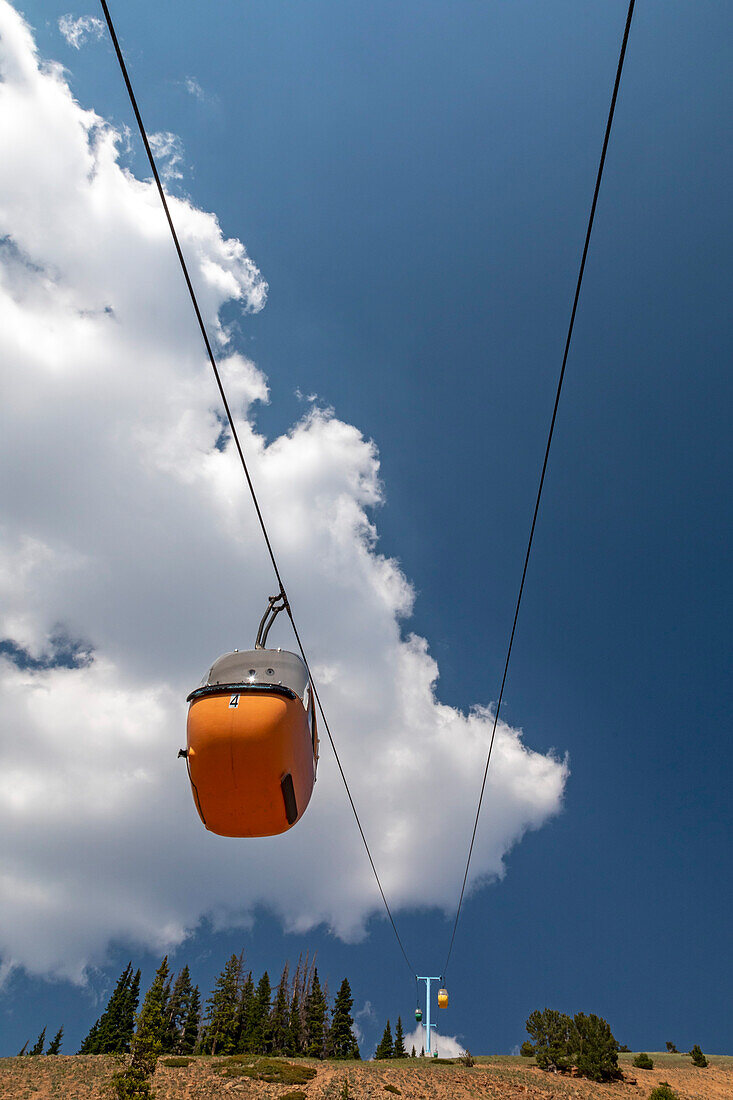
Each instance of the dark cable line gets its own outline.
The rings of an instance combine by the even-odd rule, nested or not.
[[[331,732],[319,694],[316,684],[311,674],[308,662],[294,618],[288,604],[287,611],[300,652],[309,675],[313,691],[342,780],[370,863],[391,925],[403,956],[412,974],[417,974],[408,957],[388,903],[368,844],[361,823]]]
[[[492,730],[462,885],[447,956],[443,969],[445,975],[452,952],[466,887],[498,721],[514,640],[545,478],[568,357],[597,204],[625,57],[635,1],[630,0],[607,121],[576,286],[550,425],[520,583]]]
[[[415,971],[407,955],[391,911],[354,802],[309,665],[290,606],[265,522],[247,464],[195,292],[189,273],[136,99],[106,0],[100,0],[105,19],[152,172],[166,217],[181,268],[231,431],[275,575],[294,633],[301,656],[307,669],[317,704],[355,819],[391,925],[406,963],[414,976]]]

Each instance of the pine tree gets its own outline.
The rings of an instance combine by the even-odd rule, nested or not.
[[[573,1018],[571,1036],[571,1052],[574,1056],[578,1072],[583,1076],[596,1081],[607,1081],[617,1079],[623,1075],[618,1067],[618,1044],[607,1021],[596,1015],[579,1013]]]
[[[125,1069],[113,1074],[110,1084],[113,1094],[117,1100],[154,1100],[155,1095],[150,1086],[145,1073],[139,1068],[130,1065]]]
[[[137,1007],[140,972],[133,979],[131,961],[120,976],[104,1011],[91,1029],[79,1050],[80,1054],[119,1053],[128,1050],[134,1027],[134,1015]]]
[[[330,1026],[329,1001],[329,989],[328,980],[327,978],[322,987],[322,991],[324,1000],[324,1031],[323,1056],[328,1057],[331,1045]]]
[[[99,1020],[96,1038],[92,1048],[87,1052],[97,1054],[114,1052],[120,1050],[120,1031],[123,1009],[132,974],[132,963],[130,962],[121,975],[109,1000],[106,1008]]]
[[[408,1056],[404,1045],[404,1036],[402,1022],[399,1015],[395,1032],[395,1037],[393,1055],[394,1058],[404,1058]]]
[[[237,1019],[239,1003],[240,983],[242,968],[242,956],[233,954],[216,980],[215,988],[207,1004],[204,1046],[208,1054],[232,1054],[236,1051],[237,1035]]]
[[[236,1053],[247,1053],[246,1037],[248,1021],[250,1020],[255,992],[254,981],[250,970],[241,988],[239,996],[236,1019]]]
[[[381,1040],[375,1052],[374,1058],[379,1060],[392,1058],[394,1049],[390,1023],[388,1020]]]
[[[29,1043],[28,1039],[23,1046],[19,1051],[17,1055],[17,1057],[21,1057],[26,1055],[26,1051]]]
[[[286,962],[277,989],[270,1017],[270,1045],[272,1054],[288,1054],[289,1040],[290,1007],[289,988],[289,966]]]
[[[135,1023],[138,1006],[141,975],[139,968],[128,982],[120,1003],[117,1032],[116,1038],[112,1053],[122,1053],[130,1050],[135,1028]]]
[[[330,1050],[333,1058],[359,1058],[358,1045],[353,1032],[353,1019],[351,1012],[353,1005],[353,999],[348,979],[344,978],[335,999],[333,1011],[330,1038]]]
[[[124,1069],[112,1075],[111,1087],[118,1100],[152,1100],[153,1094],[147,1079],[153,1075],[161,1049],[166,1026],[166,1010],[169,991],[169,972],[166,955],[157,971],[137,1017],[137,1024],[131,1044],[131,1063]],[[129,1004],[129,996],[121,1001],[122,1006]],[[134,983],[128,980],[128,993]]]
[[[189,995],[181,1035],[178,1046],[178,1052],[182,1054],[192,1054],[196,1048],[200,1029],[201,998],[198,986],[192,986]]]
[[[91,1054],[96,1044],[98,1029],[99,1031],[99,1021],[94,1023],[83,1041],[77,1053],[81,1055]]]
[[[411,1050],[411,1054],[410,1057],[415,1059],[416,1055],[416,1049],[414,1045],[413,1045]]]
[[[166,1010],[166,1024],[162,1042],[164,1054],[178,1050],[183,1024],[192,986],[189,969],[187,965],[178,973],[167,1003]]]
[[[165,1028],[166,990],[169,974],[166,955],[157,971],[152,983],[145,996],[141,1010],[137,1018],[137,1024],[131,1047],[132,1056],[131,1068],[139,1071],[145,1076],[151,1076],[154,1072],[158,1057],[161,1052],[163,1036]]]
[[[307,997],[305,1011],[306,1037],[305,1035],[306,1052],[308,1056],[321,1058],[325,1057],[325,1039],[326,1001],[320,986],[317,969],[314,970],[310,991]]]
[[[62,1026],[53,1038],[46,1051],[46,1055],[59,1055],[64,1029]]]
[[[315,955],[311,963],[308,951],[304,961],[302,954],[299,958],[293,981],[293,996],[291,1002],[291,1044],[295,1044],[295,1052],[304,1054],[306,1050],[307,1040],[306,1013],[308,998],[310,994],[315,970]],[[295,1003],[296,1011],[292,1010]]]
[[[537,1064],[543,1070],[564,1072],[568,1070],[572,1064],[573,1046],[572,1042],[573,1020],[568,1016],[556,1010],[546,1009],[532,1012],[526,1022],[526,1028],[533,1045]]]
[[[294,990],[290,1008],[288,1046],[288,1054],[296,1056],[302,1053],[303,1049],[303,1032],[301,1016],[301,1008],[297,985]]]
[[[29,1053],[31,1056],[42,1055],[45,1042],[46,1026],[43,1029]]]
[[[259,1054],[269,1053],[270,1045],[270,1030],[271,988],[268,971],[264,972],[258,984],[249,1006],[245,1026],[245,1048],[248,1053]]]

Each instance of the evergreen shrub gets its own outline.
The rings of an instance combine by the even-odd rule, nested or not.
[[[618,1045],[607,1022],[602,1018],[593,1014],[578,1013],[572,1018],[555,1010],[534,1011],[527,1020],[526,1027],[533,1044],[536,1063],[542,1070],[566,1072],[574,1065],[580,1075],[599,1082],[618,1079],[621,1075],[618,1065]]]
[[[660,1085],[653,1089],[649,1096],[649,1100],[679,1100],[679,1096],[671,1087],[667,1082],[661,1082]]]
[[[690,1052],[693,1064],[694,1065],[700,1068],[704,1068],[708,1066],[708,1060],[697,1043],[692,1048]]]
[[[654,1066],[653,1061],[646,1052],[641,1052],[633,1059],[633,1067],[648,1070],[652,1070]]]
[[[307,1084],[316,1074],[316,1069],[311,1066],[292,1063],[278,1059],[238,1055],[225,1059],[218,1070],[225,1077],[244,1077],[269,1083],[292,1085]]]
[[[134,1066],[130,1066],[125,1069],[114,1074],[111,1083],[112,1093],[116,1100],[152,1100],[153,1094],[144,1071]]]
[[[533,1047],[537,1065],[544,1070],[568,1071],[572,1063],[572,1051],[571,1038],[573,1022],[570,1017],[558,1011],[546,1008],[542,1011],[536,1010],[526,1020],[526,1030],[533,1041]]]

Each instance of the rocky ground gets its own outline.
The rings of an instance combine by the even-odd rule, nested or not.
[[[645,1100],[657,1083],[666,1079],[682,1100],[733,1100],[733,1058],[711,1058],[708,1069],[696,1069],[685,1056],[654,1056],[655,1068],[651,1071],[633,1069],[630,1056],[620,1056],[625,1080],[605,1085],[574,1078],[545,1074],[525,1059],[505,1057],[485,1058],[472,1068],[410,1060],[394,1063],[325,1063],[298,1061],[289,1069],[265,1071],[279,1080],[267,1081],[255,1079],[264,1066],[241,1063],[227,1068],[224,1058],[195,1058],[185,1066],[165,1065],[166,1059],[160,1060],[153,1083],[157,1100],[286,1100],[386,1100],[391,1096],[414,1100],[460,1100],[481,1097],[491,1100],[611,1100],[629,1098]],[[0,1100],[112,1100],[108,1084],[117,1066],[113,1058],[99,1056],[0,1058]]]

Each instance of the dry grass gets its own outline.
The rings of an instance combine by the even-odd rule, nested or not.
[[[406,1100],[628,1100],[647,1100],[652,1088],[666,1079],[683,1100],[733,1100],[733,1058],[711,1055],[708,1069],[696,1069],[687,1056],[650,1053],[655,1064],[652,1072],[632,1068],[633,1054],[619,1056],[625,1079],[605,1086],[575,1078],[544,1074],[527,1059],[510,1057],[480,1058],[474,1068],[422,1059],[371,1063],[350,1062],[322,1063],[305,1060],[192,1058],[188,1065],[166,1064],[167,1058],[160,1061],[153,1082],[157,1100],[288,1100],[338,1100],[345,1095],[352,1100],[384,1100],[391,1095],[401,1095]],[[114,1058],[101,1056],[0,1058],[0,1100],[110,1100],[108,1083],[118,1064]]]

